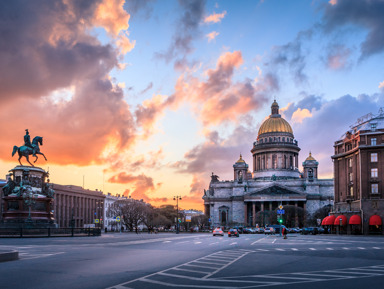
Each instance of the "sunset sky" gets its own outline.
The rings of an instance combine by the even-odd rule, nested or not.
[[[180,206],[184,209],[202,209],[203,190],[208,188],[211,172],[217,174],[221,180],[233,180],[233,165],[241,154],[252,170],[250,151],[261,123],[270,113],[270,106],[275,98],[279,104],[282,116],[290,123],[300,148],[300,165],[310,152],[319,163],[320,178],[333,178],[332,156],[334,143],[360,117],[371,112],[376,114],[384,102],[384,0],[323,0],[183,1],[104,0],[96,1],[64,0],[0,1],[0,121],[1,131],[0,154],[0,178],[4,179],[8,171],[18,164],[16,156],[11,156],[13,145],[22,146],[26,128],[32,137],[41,136],[45,139],[41,150],[49,160],[45,162],[41,156],[36,165],[50,171],[51,182],[67,185],[84,185],[88,189],[127,195],[150,202],[155,205],[174,204],[173,196],[182,195]]]

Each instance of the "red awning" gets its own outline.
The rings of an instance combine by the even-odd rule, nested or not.
[[[343,215],[338,216],[336,219],[335,217],[334,225],[340,225],[340,219],[343,227],[344,226],[347,224],[347,218]]]
[[[374,215],[370,217],[369,221],[369,225],[382,225],[382,221],[381,217],[377,215]]]
[[[335,216],[331,215],[333,216],[328,216],[325,221],[324,224],[325,225],[332,225],[334,224]]]
[[[321,225],[327,225],[325,223],[328,218],[328,216],[326,217],[322,220]]]
[[[349,224],[352,225],[361,225],[361,217],[358,215],[352,215],[349,220]]]

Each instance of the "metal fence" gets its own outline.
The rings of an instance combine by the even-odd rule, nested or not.
[[[0,238],[26,238],[31,237],[29,238],[38,237],[72,237],[101,236],[101,228],[0,228]]]

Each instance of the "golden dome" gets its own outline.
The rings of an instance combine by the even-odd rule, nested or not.
[[[279,108],[278,104],[275,99],[271,107],[271,114],[268,119],[263,122],[259,130],[258,135],[259,136],[262,134],[266,133],[281,132],[289,133],[293,135],[293,132],[291,127],[289,123],[284,119],[283,119],[279,113]]]
[[[235,163],[244,163],[246,162],[242,159],[242,155],[240,153],[240,157],[239,160]]]
[[[280,117],[279,118],[275,117],[271,118],[270,116],[270,118],[265,121],[264,121],[259,130],[258,135],[265,134],[263,133],[280,132],[284,132],[293,134],[292,128],[291,127],[289,123],[284,119]]]
[[[311,152],[310,152],[308,157],[307,157],[305,161],[317,161],[312,157]]]

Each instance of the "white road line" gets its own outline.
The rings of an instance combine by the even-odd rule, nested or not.
[[[179,267],[174,267],[176,268],[172,268],[172,270],[184,271],[188,272],[201,273],[206,274],[206,271],[191,270],[187,269],[183,269]]]
[[[309,250],[310,250],[314,251],[318,249],[314,248],[309,248]]]
[[[232,243],[229,245],[236,245],[238,243],[236,242]]]
[[[212,269],[212,266],[206,266],[196,265],[188,263],[189,264],[182,265],[185,266],[191,266],[195,267],[204,268]]]
[[[163,241],[163,243],[170,243],[172,241]]]
[[[253,245],[254,245],[254,244],[259,242],[265,239],[267,237],[263,237],[265,238],[262,238],[250,244]]]
[[[285,251],[285,249],[276,248],[275,250],[280,251]]]
[[[203,242],[194,242],[194,244],[201,244]]]
[[[299,250],[295,248],[291,248],[292,251],[297,251]]]
[[[382,249],[379,247],[373,247],[373,249]]]
[[[176,242],[176,244],[181,244],[191,242],[189,241],[184,241],[180,242]]]
[[[341,249],[348,250],[351,248],[344,247]]]
[[[332,248],[326,248],[326,250],[335,250]]]
[[[208,274],[201,279],[206,279],[222,270],[232,264],[246,255],[250,253],[246,252],[244,252],[244,254],[233,260],[227,264],[223,266],[224,267],[218,269],[213,272]]]
[[[274,239],[272,243],[275,243],[277,239]]]

